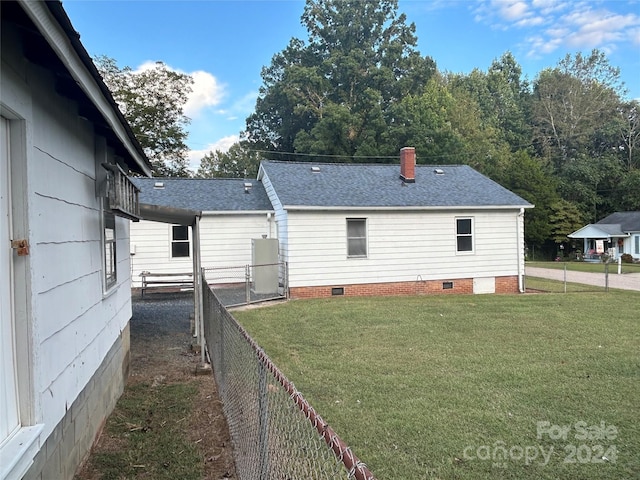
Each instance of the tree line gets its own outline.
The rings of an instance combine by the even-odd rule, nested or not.
[[[537,206],[525,215],[525,235],[528,246],[553,250],[573,231],[614,211],[640,210],[640,103],[627,100],[619,69],[611,65],[603,51],[568,54],[553,67],[540,71],[532,81],[525,78],[513,54],[507,51],[484,71],[477,68],[467,74],[439,72],[435,60],[418,52],[415,27],[398,9],[397,0],[307,0],[301,20],[309,33],[306,40],[294,38],[261,72],[263,82],[254,111],[248,118],[241,139],[226,152],[214,151],[204,156],[195,177],[255,176],[260,159],[336,162],[396,163],[400,147],[415,146],[418,164],[468,164]],[[181,74],[172,78],[158,65],[164,90],[168,83],[176,88],[158,103],[171,111],[166,112],[140,107],[144,116],[131,105],[132,80],[116,82],[132,72],[118,69],[113,60],[103,58],[98,69],[112,77],[104,77],[118,101],[125,104],[124,113],[132,123],[160,176],[188,176],[185,141],[188,122],[181,109],[191,79]],[[154,95],[141,94],[147,104]]]

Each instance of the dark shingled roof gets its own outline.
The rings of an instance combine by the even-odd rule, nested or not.
[[[208,179],[167,178],[130,178],[140,190],[139,199],[140,203],[187,209],[206,212],[215,211],[272,211],[273,209],[262,184],[254,179],[216,178]],[[245,193],[245,183],[251,183],[250,193]],[[164,188],[155,188],[156,182],[161,182]]]
[[[305,207],[500,207],[533,207],[530,203],[466,165],[443,166],[417,165],[415,169],[415,183],[403,183],[400,178],[400,165],[383,164],[330,164],[263,161],[261,167],[266,173],[283,205]],[[312,167],[319,167],[319,172],[312,171]],[[443,174],[436,174],[436,168]]]
[[[595,223],[598,225],[620,225],[622,232],[640,232],[640,211],[633,211],[629,212],[617,212],[612,214]]]

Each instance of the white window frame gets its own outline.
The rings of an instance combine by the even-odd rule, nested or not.
[[[189,226],[177,225],[170,225],[169,228],[170,241],[169,250],[169,257],[172,259],[187,259],[191,258],[191,235]],[[185,244],[186,242],[188,250],[188,255],[175,255],[173,250],[174,244]],[[180,239],[176,240],[174,237],[175,232],[174,228],[178,227],[186,229],[187,235],[187,239]]]
[[[636,234],[638,235],[634,235],[634,241],[633,245],[634,255],[640,255],[640,234]]]
[[[464,217],[455,217],[455,247],[457,255],[469,255],[475,253],[475,225],[474,218],[466,216]],[[470,221],[470,233],[460,233],[459,228],[459,221]],[[461,250],[459,242],[461,238],[469,238],[471,241],[471,247],[468,251],[467,249]]]
[[[368,258],[368,225],[367,218],[347,218],[346,221],[347,258]],[[364,236],[349,236],[349,225],[351,222],[356,223],[356,222],[364,224]],[[351,253],[351,245],[352,241],[361,241],[364,240],[364,254],[357,254]]]
[[[103,262],[103,286],[105,294],[110,291],[117,285],[117,230],[116,225],[117,223],[115,214],[106,207],[106,201],[103,200],[101,233]],[[112,238],[108,238],[107,231],[112,226],[113,231]]]

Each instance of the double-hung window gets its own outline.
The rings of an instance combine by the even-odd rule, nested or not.
[[[473,218],[456,218],[456,251],[460,253],[471,253],[474,251],[473,230]]]
[[[640,235],[635,235],[634,238],[634,255],[640,255]]]
[[[103,234],[104,256],[104,278],[105,290],[108,290],[117,283],[117,276],[116,239],[115,215],[110,211],[104,208],[103,215]]]
[[[171,250],[171,257],[173,258],[186,257],[190,256],[189,226],[173,225],[171,228],[172,233]]]
[[[348,257],[362,258],[367,257],[367,247],[366,224],[366,219],[360,218],[354,218],[350,219],[347,219],[347,253]]]

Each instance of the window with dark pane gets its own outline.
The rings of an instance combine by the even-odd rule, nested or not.
[[[190,255],[189,226],[176,226],[172,226],[172,231],[171,254],[172,258],[179,257],[189,257]]]
[[[473,246],[472,221],[471,218],[456,218],[457,238],[457,252],[473,252]]]

